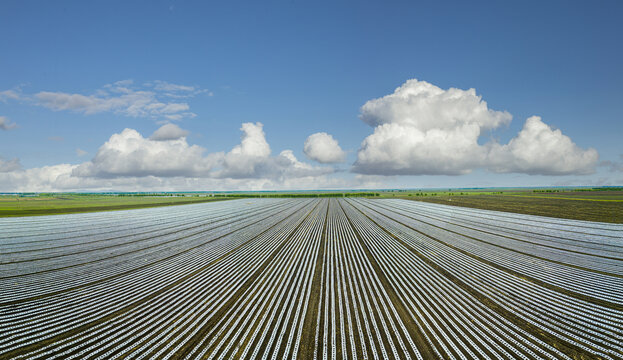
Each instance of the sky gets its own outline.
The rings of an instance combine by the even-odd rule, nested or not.
[[[194,2],[190,1],[4,1],[0,3],[0,192],[39,191],[170,191],[411,188],[623,185],[623,46],[623,3],[619,1],[578,2],[566,1],[479,2],[333,1]]]

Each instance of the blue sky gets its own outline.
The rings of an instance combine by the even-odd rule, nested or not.
[[[339,188],[348,187],[436,187],[578,185],[623,185],[622,62],[623,6],[621,2],[439,2],[200,2],[178,1],[37,2],[5,1],[0,6],[0,122],[0,191],[183,189]],[[434,100],[419,93],[420,105],[402,99],[395,89],[404,85],[403,94],[424,91],[428,83],[441,98],[451,88],[460,89],[464,105],[434,97],[437,108],[420,109]],[[488,110],[513,115],[493,126],[484,125],[491,119],[470,117],[479,106],[467,91],[473,88]],[[184,131],[183,137],[169,136],[169,140],[149,140],[150,135],[167,122]],[[315,156],[303,150],[307,138],[314,133],[327,133],[334,142],[317,144]],[[125,128],[134,129],[144,139],[130,150],[127,146],[130,134],[121,135]],[[362,111],[364,103],[393,94],[380,105],[384,110]],[[432,126],[422,126],[421,117],[452,113]],[[478,125],[481,136],[463,137],[463,125]],[[529,133],[525,127],[527,117],[535,115],[542,118]],[[427,131],[442,129],[444,136],[432,138]],[[123,139],[115,145],[108,140],[116,133]],[[371,124],[361,120],[368,115],[377,119]],[[242,123],[252,123],[247,132],[241,130]],[[123,106],[113,101],[126,95]],[[523,140],[509,143],[521,133]],[[326,155],[338,151],[346,157]]]

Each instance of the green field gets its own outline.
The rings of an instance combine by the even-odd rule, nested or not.
[[[175,205],[223,200],[227,198],[199,196],[122,196],[99,194],[82,195],[78,194],[41,194],[33,196],[26,196],[6,195],[0,196],[0,217],[46,215],[116,210]]]
[[[596,190],[584,189],[578,190],[568,189],[550,190],[528,189],[515,189],[494,191],[480,190],[419,191],[393,191],[381,193],[381,197],[401,198],[443,204],[484,209],[571,219],[615,223],[623,223],[623,190],[617,189],[610,190]]]

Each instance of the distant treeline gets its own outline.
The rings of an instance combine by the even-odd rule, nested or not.
[[[380,193],[366,192],[360,192],[356,193],[324,193],[288,194],[213,194],[214,197],[241,198],[305,198],[314,197],[318,198],[331,197],[369,197],[380,196]]]

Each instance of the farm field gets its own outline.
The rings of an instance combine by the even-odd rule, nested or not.
[[[623,191],[619,190],[586,191],[560,190],[553,192],[544,192],[540,190],[520,190],[488,191],[466,191],[456,190],[440,192],[429,191],[417,193],[383,193],[382,197],[398,198],[465,207],[553,217],[570,219],[616,223],[623,223]]]
[[[213,201],[224,200],[222,198],[191,196],[119,196],[104,194],[60,194],[42,194],[30,197],[22,197],[14,195],[0,195],[0,217],[29,216],[105,211],[118,210],[165,206],[178,205]]]
[[[0,359],[109,359],[113,358],[236,359],[483,359],[623,359],[623,225],[551,218],[396,199],[335,198],[274,198],[270,199],[242,199],[166,207],[93,213],[0,219]]]

